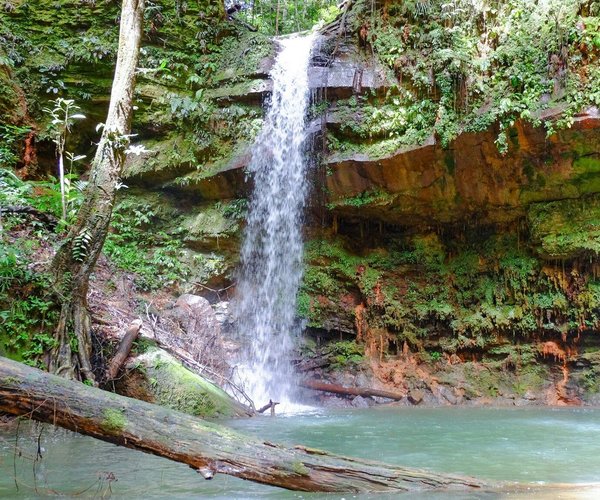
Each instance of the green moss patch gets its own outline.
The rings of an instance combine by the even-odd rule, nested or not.
[[[122,432],[125,428],[127,422],[124,415],[122,411],[114,409],[108,408],[103,411],[103,419],[100,425],[101,425],[102,429],[110,433],[118,433]]]
[[[530,208],[528,214],[528,219],[534,241],[538,242],[538,250],[544,257],[564,259],[573,258],[584,253],[598,254],[600,250],[600,197],[594,196],[573,200],[566,200],[548,203],[533,204]]]
[[[186,369],[174,358],[164,351],[154,350],[138,357],[140,364],[145,367],[145,374],[147,378],[150,392],[158,404],[194,415],[202,417],[231,417],[245,415],[244,408],[221,389],[198,375]]]

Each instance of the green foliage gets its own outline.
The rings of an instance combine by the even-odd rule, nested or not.
[[[8,124],[0,124],[0,168],[14,168],[19,160],[18,150],[19,142],[29,133],[30,129],[29,127],[16,126]]]
[[[222,207],[223,215],[228,218],[235,220],[245,220],[247,213],[248,208],[247,205],[247,199],[243,198],[239,198],[231,201],[223,205],[221,202],[218,202],[219,206]]]
[[[43,212],[61,217],[62,209],[62,201],[60,185],[56,178],[49,176],[47,180],[41,181],[24,181],[20,179],[10,170],[0,168],[0,204],[7,205],[29,205]],[[60,232],[67,226],[73,222],[78,209],[81,204],[86,183],[79,180],[77,174],[67,174],[64,179],[64,189],[66,208],[66,219],[61,219],[56,231]],[[34,221],[34,225],[39,224]]]
[[[263,33],[254,33],[240,28],[235,35],[222,40],[212,53],[206,55],[203,59],[202,68],[205,80],[209,83],[217,83],[224,79],[228,79],[233,82],[243,81],[246,76],[256,73],[260,62],[265,58],[274,55],[274,46],[272,40]]]
[[[330,209],[340,206],[348,206],[358,208],[369,205],[380,205],[388,203],[392,199],[392,196],[382,190],[377,189],[369,191],[365,191],[355,196],[341,199],[330,203],[326,206]]]
[[[241,20],[255,26],[263,33],[270,35],[278,35],[306,30],[317,24],[323,24],[333,21],[340,12],[337,0],[305,0],[301,2],[296,0],[255,0],[251,2],[241,2],[243,9],[235,16]]]
[[[72,153],[66,150],[67,139],[76,120],[80,120],[85,119],[85,115],[78,112],[81,108],[74,101],[69,99],[58,98],[50,103],[54,106],[43,110],[50,118],[49,132],[56,146],[56,153],[58,160],[58,167],[60,191],[61,195],[62,220],[66,222],[67,216],[67,192],[68,187],[65,170],[65,156],[70,160],[70,168],[69,175],[72,171],[73,163],[84,158],[85,156],[76,156]]]
[[[440,352],[495,349],[499,338],[537,339],[567,332],[577,333],[581,327],[596,328],[600,322],[600,285],[588,275],[574,268],[568,278],[560,278],[562,272],[558,267],[551,273],[542,261],[510,235],[467,234],[462,237],[431,234],[400,238],[396,236],[387,241],[386,249],[363,249],[361,254],[353,253],[351,241],[340,238],[310,241],[306,247],[306,267],[298,306],[314,327],[337,315],[352,319],[352,310],[348,308],[347,297],[351,296],[354,304],[361,302],[366,306],[366,318],[370,328],[382,328],[419,349],[430,344],[426,337],[439,337]],[[523,347],[519,354],[504,353],[504,358],[526,365],[535,354]]]
[[[159,220],[160,216],[150,204],[141,204],[126,199],[115,208],[111,224],[111,231],[108,235],[104,247],[104,253],[120,268],[135,274],[136,285],[141,289],[147,291],[172,286],[186,276],[188,271],[181,262],[183,252],[181,240],[162,231],[154,231],[150,229]]]
[[[600,249],[600,199],[597,195],[573,200],[566,200],[547,203],[532,204],[529,209],[528,218],[534,240],[539,243],[540,253],[546,256],[563,259],[570,258],[580,255],[599,255]]]
[[[13,243],[3,241],[0,247],[0,353],[35,366],[39,363],[42,354],[55,345],[53,334],[55,323],[58,318],[57,308],[49,293],[49,276],[31,269],[29,257],[36,243],[34,239],[23,239]]]
[[[16,176],[11,170],[0,168],[0,204],[5,205],[17,205],[26,203],[31,196],[32,188],[31,184],[23,181]]]
[[[92,236],[89,230],[85,229],[73,239],[72,252],[72,256],[75,261],[79,262],[83,262],[87,255],[89,250],[89,246],[92,240]]]
[[[359,365],[364,361],[364,349],[354,341],[339,341],[327,345],[323,352],[331,359],[330,366],[333,370],[340,369],[345,369]]]
[[[347,149],[354,150],[362,146],[367,153],[375,153],[377,148],[391,152],[403,146],[408,145],[422,144],[432,133],[431,125],[436,119],[437,106],[429,99],[416,99],[415,94],[401,87],[388,92],[384,99],[373,102],[373,99],[366,95],[338,101],[334,109],[339,122],[341,135],[348,138],[340,143],[338,138],[334,137],[330,138],[329,146],[332,151]]]
[[[382,62],[394,71],[400,82],[398,94],[386,102],[374,113],[365,107],[366,123],[371,122],[373,133],[406,138],[401,142],[418,144],[433,130],[445,147],[462,131],[482,131],[497,122],[501,125],[496,143],[501,152],[506,153],[510,147],[507,132],[519,117],[539,126],[539,113],[544,109],[561,103],[565,111],[560,121],[546,124],[549,133],[572,124],[574,114],[600,100],[600,91],[596,85],[599,68],[598,28],[600,21],[596,14],[583,17],[580,13],[584,11],[579,0],[552,0],[541,3],[530,0],[512,0],[501,3],[432,0],[425,2],[403,2],[387,7],[387,15],[374,15],[368,7],[356,21],[356,29],[367,27],[367,38]]]

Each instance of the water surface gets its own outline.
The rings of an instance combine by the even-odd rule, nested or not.
[[[378,408],[365,410],[321,410],[300,415],[256,418],[226,422],[244,433],[273,441],[317,447],[339,453],[440,472],[472,475],[483,479],[527,483],[539,489],[539,484],[600,482],[600,409],[515,409],[459,408],[424,409],[414,408]],[[228,498],[354,498],[353,495],[318,495],[291,492],[219,475],[209,482],[186,466],[63,431],[54,434],[47,426],[40,439],[43,459],[34,464],[38,432],[31,424],[21,424],[18,442],[21,456],[14,454],[15,428],[0,429],[0,497],[35,498],[35,479],[40,495],[48,495],[54,492],[70,495],[87,490],[80,496],[87,497],[112,494],[112,498],[188,498],[193,497]],[[545,492],[543,487],[537,495],[546,498],[600,498],[598,490],[557,491]],[[466,495],[441,493],[435,498],[496,498],[495,494]],[[427,492],[421,498],[431,498],[432,494]],[[15,470],[19,491],[15,487]]]

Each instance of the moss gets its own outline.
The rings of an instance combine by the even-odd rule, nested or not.
[[[160,183],[187,172],[196,169],[196,156],[199,150],[198,146],[188,137],[183,134],[174,134],[164,138],[147,141],[144,145],[149,152],[139,155],[129,155],[124,168],[123,178],[127,179],[132,178],[154,184]]]
[[[122,410],[108,408],[103,411],[103,419],[100,425],[104,431],[114,434],[123,432],[127,423],[125,416],[123,414]]]
[[[223,86],[219,88],[210,90],[206,92],[206,96],[212,99],[223,99],[227,98],[231,99],[245,97],[251,94],[261,94],[269,90],[269,81],[262,79],[254,79],[236,83],[230,86]]]
[[[590,369],[584,371],[580,376],[581,384],[585,391],[591,394],[595,394],[600,393],[600,375],[597,370]]]
[[[11,123],[13,124],[22,123],[26,117],[26,109],[20,102],[20,97],[18,93],[18,88],[15,84],[10,68],[2,64],[3,58],[3,54],[0,49],[0,123]]]
[[[593,196],[580,199],[535,204],[530,207],[528,214],[528,220],[534,241],[538,242],[538,251],[547,258],[572,258],[584,253],[598,254],[600,250],[600,196]]]
[[[195,209],[195,215],[185,216],[181,222],[181,227],[185,229],[185,237],[187,241],[201,240],[207,238],[227,238],[236,234],[239,230],[239,223],[235,218],[226,216],[226,209],[229,204],[225,202],[218,202],[214,204],[206,204]]]
[[[523,367],[535,362],[538,352],[529,344],[536,338],[574,332],[583,323],[594,329],[600,320],[600,285],[590,278],[571,280],[568,276],[589,276],[590,268],[586,266],[573,269],[572,275],[559,264],[551,267],[513,236],[497,234],[496,230],[489,232],[459,233],[455,232],[383,237],[380,247],[374,248],[340,237],[314,240],[307,243],[305,256],[306,268],[299,302],[303,314],[314,326],[335,325],[337,321],[354,328],[354,312],[356,304],[362,303],[365,308],[363,316],[370,329],[383,329],[388,335],[419,350],[423,348],[450,353],[473,353],[490,361]],[[513,382],[506,381],[502,390],[509,390]]]
[[[242,81],[264,71],[264,68],[260,68],[262,61],[273,55],[275,51],[275,47],[271,38],[259,32],[251,32],[242,29],[233,36],[222,41],[219,48],[219,56],[216,61],[217,68],[212,81],[219,86],[222,86],[225,81]],[[239,54],[243,54],[242,58]]]
[[[303,476],[309,476],[310,472],[308,468],[300,461],[298,460],[299,461],[294,461],[292,464],[292,471],[297,474]]]
[[[395,200],[395,196],[388,193],[380,189],[375,189],[377,190],[365,191],[354,196],[339,199],[332,202],[326,206],[331,210],[340,207],[351,207],[358,208],[376,206],[378,207],[390,205]]]
[[[548,379],[550,375],[549,375],[547,367],[536,363],[533,359],[531,362],[523,367],[516,376],[515,391],[518,395],[523,396],[527,391],[531,391],[535,392],[540,390]]]
[[[228,417],[244,415],[244,412],[240,405],[221,389],[208,381],[185,368],[171,356],[163,351],[153,350],[139,357],[138,361],[145,366],[145,375],[149,383],[149,389],[158,404],[194,415],[204,417]]]
[[[596,174],[600,173],[600,157],[596,156],[587,156],[585,157],[579,157],[574,160],[573,165],[573,169],[576,175],[589,174]]]

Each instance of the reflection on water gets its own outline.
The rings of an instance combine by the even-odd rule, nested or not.
[[[530,483],[534,486],[547,483],[581,483],[600,482],[600,409],[500,409],[480,408],[404,409],[380,408],[365,410],[331,410],[291,416],[266,417],[226,422],[231,426],[264,439],[323,448],[334,452],[436,471],[471,475],[490,480]],[[184,498],[204,496],[215,498],[316,498],[325,496],[290,492],[219,475],[209,482],[186,466],[63,431],[55,432],[45,426],[40,439],[43,458],[35,463],[39,427],[23,423],[19,430],[18,444],[21,455],[14,453],[15,425],[8,430],[0,427],[0,498],[32,498],[41,495],[80,493],[85,498],[112,494],[112,498]],[[600,498],[600,491],[580,489],[576,490],[529,492],[525,496],[539,498]],[[451,498],[497,498],[496,494],[456,495]],[[440,493],[434,498],[449,498],[450,494]],[[525,493],[513,494],[510,498],[521,498]]]

